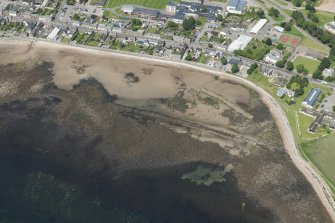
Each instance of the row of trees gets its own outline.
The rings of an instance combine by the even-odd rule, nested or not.
[[[316,22],[306,19],[302,12],[298,11],[294,11],[292,14],[292,17],[295,21],[297,26],[298,26],[306,30],[313,36],[318,38],[322,43],[327,44],[331,47],[334,48],[335,46],[335,37],[325,31],[316,24]],[[335,56],[335,51],[334,53],[334,58]],[[310,16],[310,18],[314,18],[312,17]]]

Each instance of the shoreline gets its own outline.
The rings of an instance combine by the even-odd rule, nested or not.
[[[12,42],[24,42],[36,44],[40,46],[52,49],[56,47],[58,49],[68,49],[80,51],[85,53],[89,53],[101,56],[106,55],[111,55],[116,56],[119,58],[128,58],[140,61],[144,61],[152,63],[158,63],[176,67],[186,67],[200,72],[204,72],[242,84],[256,91],[261,96],[261,100],[267,105],[276,124],[279,130],[285,150],[288,153],[294,164],[312,186],[332,220],[335,222],[335,203],[332,197],[330,189],[326,183],[309,162],[305,161],[302,157],[297,147],[292,131],[285,113],[277,102],[270,94],[260,87],[253,83],[245,79],[240,77],[197,65],[180,61],[174,61],[147,55],[138,55],[131,53],[106,50],[88,47],[75,46],[38,40],[2,40],[1,43]]]

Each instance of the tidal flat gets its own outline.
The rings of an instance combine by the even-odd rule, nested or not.
[[[0,181],[0,220],[7,222],[210,222],[331,222],[321,203],[310,185],[293,164],[283,147],[279,133],[269,111],[257,93],[228,79],[218,79],[213,76],[186,68],[147,63],[109,56],[59,48],[51,49],[24,43],[20,46],[0,45]]]

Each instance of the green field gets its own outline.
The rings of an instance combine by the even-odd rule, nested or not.
[[[325,137],[311,141],[302,143],[301,147],[305,152],[305,153],[308,157],[314,164],[324,175],[324,177],[330,184],[335,185],[335,161],[334,163],[335,157],[335,138],[334,134],[329,136]],[[335,189],[333,186],[332,190],[335,194]]]
[[[160,9],[164,9],[166,5],[170,0],[107,0],[105,6],[107,8],[114,8],[114,7],[126,4],[131,4],[145,7],[149,8]],[[177,2],[181,1],[179,0],[175,1]]]
[[[303,66],[308,70],[310,74],[314,73],[317,69],[320,63],[320,61],[318,60],[316,60],[308,58],[302,56],[298,56],[293,62],[296,68],[299,64],[305,65]]]
[[[253,39],[246,47],[244,50],[236,50],[234,53],[237,55],[245,57],[251,59],[259,61],[263,59],[266,54],[270,51],[271,47],[260,41]]]

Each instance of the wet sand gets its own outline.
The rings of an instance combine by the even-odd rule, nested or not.
[[[47,84],[54,83],[59,88],[71,92],[74,86],[80,86],[79,81],[92,77],[99,81],[111,95],[117,95],[117,103],[152,111],[191,122],[185,123],[178,129],[174,126],[162,121],[161,126],[167,127],[176,132],[181,132],[201,141],[218,143],[224,151],[228,153],[235,162],[234,173],[237,177],[238,185],[246,192],[248,196],[256,198],[261,204],[273,211],[282,221],[309,222],[318,222],[321,218],[322,208],[317,208],[318,201],[305,184],[303,192],[299,189],[298,182],[302,182],[301,175],[295,170],[291,161],[287,159],[278,136],[271,136],[277,132],[265,107],[261,105],[257,94],[252,93],[248,88],[239,85],[228,80],[238,80],[262,93],[262,98],[269,107],[275,119],[281,133],[285,147],[296,165],[299,154],[294,153],[295,145],[285,117],[266,93],[246,81],[222,76],[224,80],[217,80],[204,69],[196,69],[190,66],[146,59],[135,60],[136,57],[106,53],[92,50],[76,49],[68,47],[43,43],[37,43],[33,45],[22,43],[21,47],[16,47],[16,43],[7,43],[6,47],[1,45],[1,53],[6,54],[10,51],[15,57],[0,57],[0,64],[15,63],[22,61],[26,62],[22,69],[27,70],[41,63],[41,58],[53,63],[53,80],[39,80],[27,89],[33,94]],[[207,157],[200,160],[212,163],[228,164],[215,155],[198,156],[194,154],[184,155],[179,158],[165,154],[167,162],[162,162],[162,157],[149,159],[143,162],[143,152],[140,153],[130,147],[127,151],[123,151],[123,161],[119,164],[121,169],[152,168],[158,168],[163,166],[181,164],[185,162],[199,161],[199,157]],[[96,107],[89,106],[86,99],[78,97],[76,104],[98,128],[107,127],[106,114],[102,115],[100,105]],[[15,94],[22,90],[19,86],[28,79],[20,77],[12,81],[2,82],[3,99],[9,100],[16,97]],[[186,101],[187,108],[185,112],[181,112],[178,107],[181,99]],[[298,167],[308,177],[309,172],[305,173],[304,164],[299,160]],[[139,78],[138,82],[131,78],[126,78],[125,75],[130,73]],[[254,159],[265,159],[260,165],[254,165]],[[316,190],[319,184],[313,181],[314,177],[310,181]],[[265,134],[269,134],[274,140],[271,144]],[[281,204],[288,202],[292,205],[289,209]],[[156,103],[162,99],[167,100],[167,104]],[[9,83],[16,83],[14,87],[8,88]],[[174,97],[178,99],[177,103],[169,99]],[[317,211],[305,216],[311,209]],[[141,160],[133,163],[126,160]],[[112,153],[104,153],[108,158]],[[16,64],[18,70],[22,65]],[[320,196],[321,200],[323,196],[322,190]],[[130,135],[137,134],[130,131]],[[273,162],[274,157],[279,160]],[[210,72],[217,75],[222,74]]]

